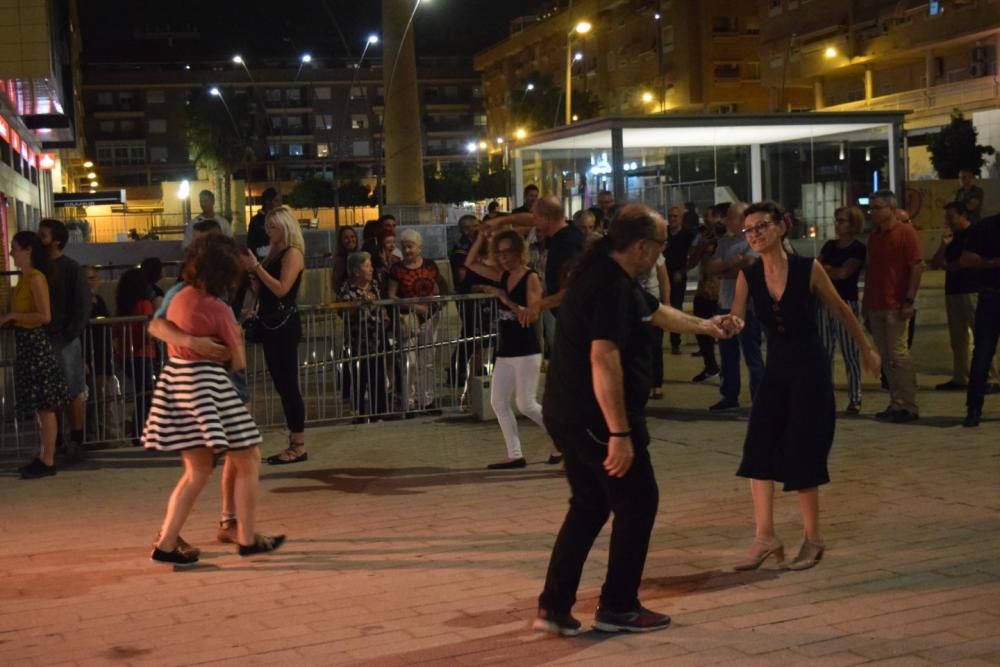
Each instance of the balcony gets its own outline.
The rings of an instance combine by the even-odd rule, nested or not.
[[[956,107],[966,111],[976,110],[980,108],[994,108],[1000,92],[1000,82],[993,77],[986,76],[959,82],[918,89],[862,100],[823,107],[821,111],[832,112],[876,110],[883,111],[912,111],[915,115],[926,116],[942,113],[946,116]]]

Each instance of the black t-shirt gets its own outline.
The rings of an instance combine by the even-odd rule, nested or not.
[[[1000,215],[993,215],[980,221],[971,227],[965,242],[965,249],[978,255],[984,259],[993,259],[1000,258]],[[980,289],[995,292],[1000,291],[1000,268],[975,270],[975,277]]]
[[[666,246],[663,253],[666,261],[666,266],[672,282],[673,280],[673,274],[677,272],[683,272],[686,276],[687,270],[687,258],[689,250],[694,240],[694,235],[692,231],[683,227],[675,234],[668,233],[668,238]]]
[[[651,387],[651,329],[647,320],[658,305],[657,300],[647,292],[610,257],[604,255],[582,271],[569,288],[559,312],[554,346],[543,399],[543,413],[546,424],[558,429],[588,429],[593,437],[602,442],[607,442],[609,430],[594,393],[590,355],[593,340],[609,340],[617,345],[621,356],[626,413],[636,446],[647,446],[644,410]]]
[[[247,247],[253,252],[255,257],[258,257],[258,250],[266,247],[270,245],[270,240],[267,234],[265,224],[266,214],[262,210],[252,217],[248,227],[247,242]]]
[[[946,271],[945,280],[945,291],[946,295],[968,294],[977,292],[978,288],[976,277],[976,271],[969,269],[960,269],[953,271]],[[960,256],[966,245],[972,226],[965,230],[953,232],[953,241],[946,247],[944,256],[947,263],[958,262]]]
[[[856,239],[845,247],[840,247],[834,239],[825,243],[820,252],[819,260],[821,264],[837,268],[844,266],[851,259],[858,259],[860,264],[857,270],[845,279],[831,280],[837,292],[844,301],[855,302],[859,300],[858,280],[866,261],[867,249],[865,245]]]
[[[501,301],[498,308],[499,322],[498,326],[499,342],[496,357],[516,357],[540,354],[541,350],[538,338],[534,327],[525,327],[518,321],[516,313],[513,312]],[[527,306],[527,287],[529,276],[535,272],[529,269],[508,293],[509,298],[515,303],[521,306]],[[504,271],[498,284],[501,289],[507,290],[509,285],[509,273]]]
[[[570,260],[577,256],[584,248],[585,240],[583,233],[576,225],[568,224],[551,237],[545,239],[546,256],[545,269],[545,289],[548,294],[554,294],[560,291],[568,269]]]

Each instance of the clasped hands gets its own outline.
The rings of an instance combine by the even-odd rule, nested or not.
[[[702,320],[703,333],[711,336],[717,339],[729,339],[739,334],[744,327],[745,323],[743,319],[737,316],[730,314],[716,315],[711,318]]]

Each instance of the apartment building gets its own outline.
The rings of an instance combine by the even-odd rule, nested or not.
[[[536,71],[551,77],[557,85],[563,86],[569,50],[573,90],[590,90],[599,99],[602,115],[638,114],[668,112],[695,113],[756,113],[770,111],[774,96],[761,79],[760,14],[755,4],[731,0],[581,0],[551,4],[540,10],[538,15],[512,21],[510,37],[478,54],[473,62],[483,78],[488,123],[492,133],[510,135],[519,121],[511,117],[511,102],[533,92],[528,90],[529,78]],[[799,89],[789,91],[789,99],[796,105],[806,104],[812,95]],[[583,20],[592,26],[586,34],[574,33],[574,27]]]

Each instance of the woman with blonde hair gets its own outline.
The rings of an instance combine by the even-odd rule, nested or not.
[[[289,432],[288,445],[281,453],[267,457],[266,462],[273,465],[289,464],[307,460],[304,434],[305,408],[298,381],[298,349],[303,330],[296,306],[297,295],[305,265],[303,236],[297,221],[288,206],[280,206],[269,212],[265,219],[265,229],[270,241],[270,252],[261,263],[248,249],[242,257],[244,268],[251,276],[254,289],[258,297],[258,308],[255,328],[262,346],[266,365],[281,401]]]
[[[837,239],[826,242],[820,251],[819,262],[830,278],[839,296],[851,309],[855,316],[860,319],[860,308],[858,282],[861,272],[865,265],[867,251],[865,245],[856,239],[864,228],[864,215],[857,206],[839,207],[835,212],[835,227]],[[847,373],[849,405],[846,409],[846,414],[859,414],[861,407],[861,368],[859,350],[846,327],[827,309],[822,307],[819,311],[820,334],[832,364],[835,348],[839,345]]]

